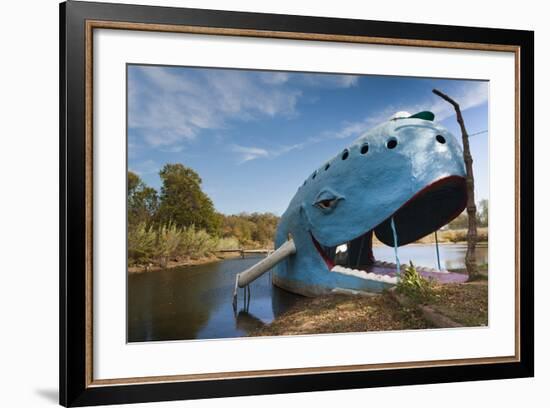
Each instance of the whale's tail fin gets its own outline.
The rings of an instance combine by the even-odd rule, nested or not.
[[[282,244],[279,248],[262,260],[248,269],[236,275],[236,279],[233,297],[233,304],[236,305],[237,289],[245,287],[275,266],[276,265],[290,256],[296,253],[296,248],[293,240],[291,239]]]

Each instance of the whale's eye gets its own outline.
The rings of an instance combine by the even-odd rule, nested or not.
[[[364,155],[365,154],[368,152],[369,148],[368,144],[366,143],[364,144],[363,144],[360,150],[360,153]]]
[[[330,212],[337,207],[339,201],[344,199],[344,197],[335,192],[328,188],[324,189],[318,194],[313,203],[314,206],[321,210],[325,213],[329,213]]]
[[[444,144],[446,143],[446,139],[441,135],[437,134],[439,135],[436,135],[436,138],[437,142],[442,143],[440,144]]]
[[[342,154],[341,158],[342,160],[346,160],[349,156],[349,152],[348,150],[344,150],[344,152]]]
[[[316,170],[312,175],[312,179],[315,179],[317,172]]]
[[[395,138],[391,138],[387,143],[387,148],[390,149],[394,149],[397,145],[398,144],[396,139]]]
[[[335,199],[325,199],[327,200],[322,200],[317,203],[318,206],[323,209],[327,209],[332,208],[335,204],[337,200]]]

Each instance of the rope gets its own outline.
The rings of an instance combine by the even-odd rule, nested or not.
[[[483,131],[479,131],[468,135],[470,137],[478,135],[484,133],[488,132],[488,130],[481,130]]]
[[[397,275],[399,278],[400,272],[400,263],[398,255],[398,243],[397,234],[394,221],[394,219],[392,216],[391,221],[391,226],[393,235],[394,245],[394,249],[396,261],[396,269]]]
[[[439,248],[438,244],[437,229],[435,232],[436,254],[437,254],[437,260],[438,270],[441,271],[440,258]]]

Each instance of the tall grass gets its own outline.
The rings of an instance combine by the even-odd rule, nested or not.
[[[156,241],[155,254],[159,261],[161,267],[166,267],[169,259],[179,256],[181,253],[180,249],[182,232],[174,225],[170,223],[166,225],[161,225],[156,232]]]
[[[193,225],[191,226],[180,230],[180,241],[179,250],[182,255],[186,257],[194,257],[199,258],[212,253],[217,249],[218,239],[208,234],[205,230],[197,229]]]
[[[179,228],[170,222],[157,228],[148,227],[143,223],[129,229],[128,234],[128,256],[130,265],[137,265],[141,264],[154,263],[158,264],[162,267],[166,267],[169,260],[176,259],[195,259],[207,256],[213,254],[220,246],[233,247],[238,247],[238,240],[235,238],[229,238],[219,239],[209,234],[204,230],[195,228],[193,225],[185,228]]]
[[[442,239],[448,242],[452,242],[454,243],[467,241],[467,229],[460,229],[458,230],[448,230],[441,233]],[[488,242],[488,228],[478,228],[477,233],[477,242]]]
[[[130,264],[136,264],[147,263],[155,256],[157,244],[157,234],[152,228],[148,228],[145,223],[141,223],[129,229],[128,234],[128,260]]]
[[[217,249],[222,250],[229,249],[233,249],[240,248],[241,246],[239,240],[235,237],[225,237],[219,239]]]

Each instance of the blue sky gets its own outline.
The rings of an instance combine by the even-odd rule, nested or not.
[[[435,87],[455,98],[461,105],[467,129],[470,134],[488,130],[488,83],[480,81],[378,76],[365,76],[257,71],[199,68],[128,65],[128,168],[141,176],[145,183],[160,191],[159,170],[167,163],[181,163],[196,170],[203,180],[202,189],[211,197],[217,210],[228,215],[243,212],[272,212],[281,216],[299,186],[309,174],[367,130],[399,111],[418,112],[426,109],[434,112],[437,121],[446,127],[461,141],[459,128],[450,105],[431,93]],[[476,187],[476,201],[488,197],[488,132],[470,137]]]

